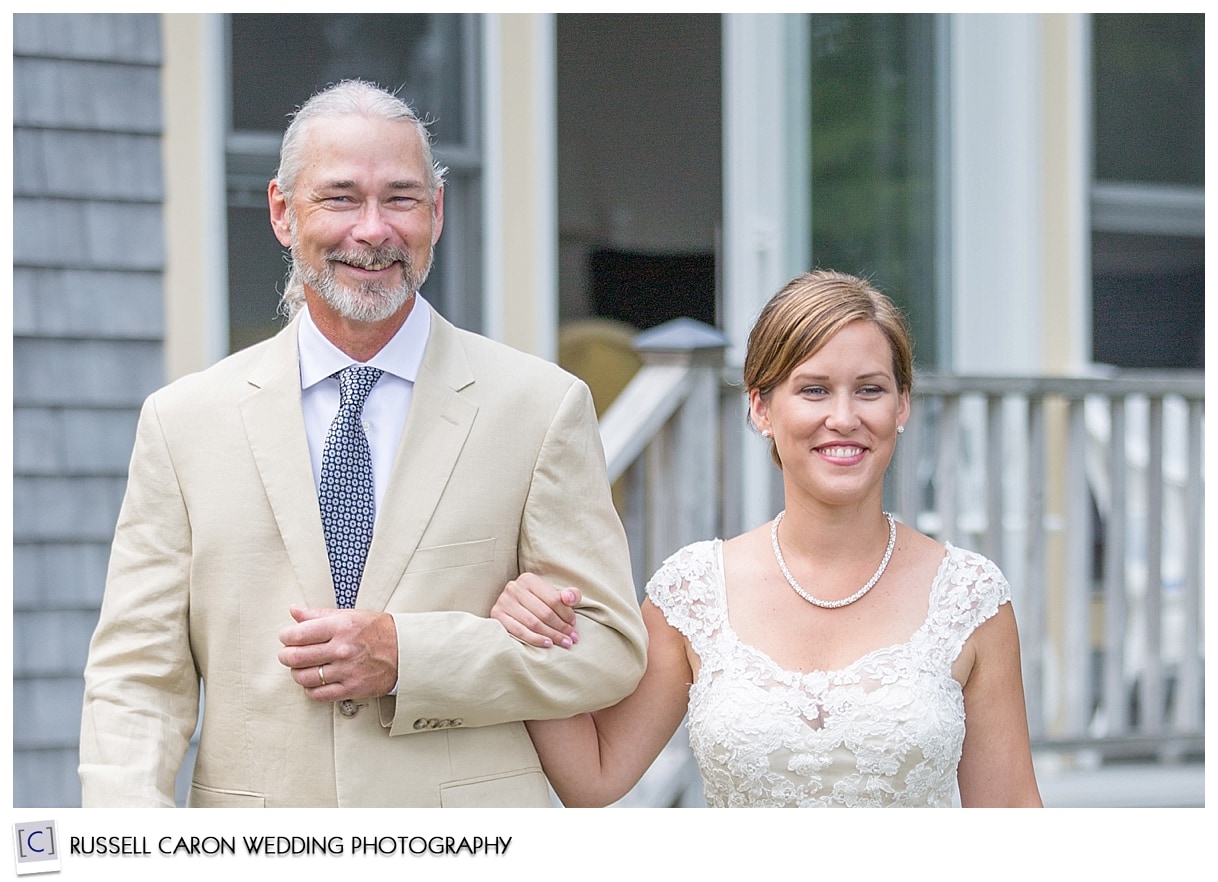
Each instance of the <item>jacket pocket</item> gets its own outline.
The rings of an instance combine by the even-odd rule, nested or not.
[[[492,560],[496,541],[494,537],[480,540],[437,546],[417,548],[411,558],[407,571],[412,574],[486,563]]]
[[[550,807],[554,805],[546,779],[540,769],[524,769],[518,771],[451,782],[441,785],[440,795],[442,808],[495,808]]]
[[[214,789],[192,782],[186,805],[192,808],[266,808],[266,800],[264,795],[248,792]]]

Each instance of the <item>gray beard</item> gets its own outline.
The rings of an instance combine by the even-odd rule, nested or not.
[[[310,287],[343,317],[349,320],[370,323],[380,322],[393,315],[414,296],[429,275],[434,251],[430,249],[424,266],[416,271],[409,253],[394,246],[357,252],[332,251],[327,253],[321,269],[316,269],[303,262],[294,243],[291,249],[293,279]],[[399,262],[402,267],[403,281],[395,287],[374,282],[353,286],[346,285],[338,281],[333,269],[332,260],[365,267],[389,261]]]

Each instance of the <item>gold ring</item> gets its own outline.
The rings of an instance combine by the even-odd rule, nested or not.
[[[320,665],[317,669],[319,680],[319,686],[326,686],[326,681],[324,675],[324,665]]]

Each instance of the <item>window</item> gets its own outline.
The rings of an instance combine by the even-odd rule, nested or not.
[[[1094,84],[1092,212],[1092,358],[1097,362],[1128,368],[1204,368],[1204,16],[1179,14],[1104,14],[1091,17]]]
[[[230,64],[226,158],[229,289],[229,350],[234,351],[271,335],[282,325],[276,316],[286,271],[285,253],[270,229],[265,188],[277,167],[280,142],[290,114],[320,88],[345,78],[362,78],[396,91],[431,123],[436,160],[450,169],[445,197],[446,223],[424,294],[447,318],[474,331],[480,327],[481,306],[480,161],[477,17],[452,14],[234,14],[229,16],[228,53]]]
[[[943,360],[939,336],[947,330],[937,313],[946,295],[937,274],[937,255],[943,227],[937,194],[943,189],[939,165],[941,134],[936,65],[940,40],[936,15],[812,14],[811,20],[811,141],[812,257],[814,265],[868,277],[907,312],[918,347],[918,366],[933,369]]]

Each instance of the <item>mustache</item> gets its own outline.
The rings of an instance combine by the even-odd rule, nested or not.
[[[363,269],[371,269],[383,267],[393,263],[401,263],[408,273],[413,269],[411,255],[405,249],[392,245],[386,245],[375,249],[345,250],[333,250],[326,253],[324,258],[328,261],[345,263]]]

